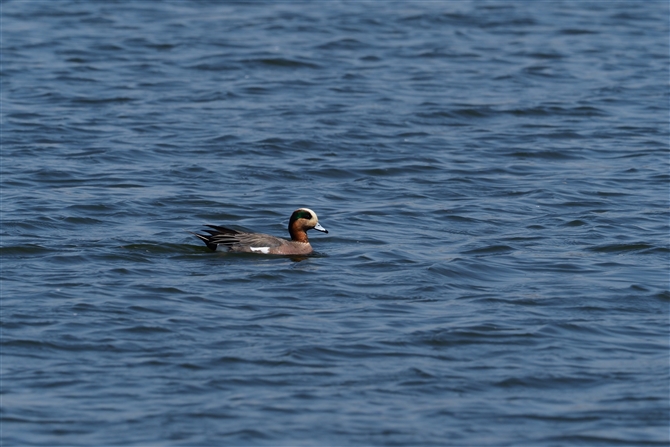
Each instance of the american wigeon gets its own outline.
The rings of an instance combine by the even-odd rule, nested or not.
[[[314,229],[325,233],[329,232],[319,224],[316,213],[308,208],[300,208],[293,212],[289,221],[288,230],[291,237],[291,241],[265,234],[242,232],[220,226],[206,225],[212,230],[203,230],[210,235],[192,233],[204,242],[210,249],[215,251],[225,248],[233,252],[256,252],[266,254],[289,255],[303,255],[311,253],[313,250],[309,242],[306,231]]]

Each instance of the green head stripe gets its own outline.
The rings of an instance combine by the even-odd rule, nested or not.
[[[291,220],[296,220],[302,218],[309,220],[313,219],[311,213],[308,212],[303,210],[301,210],[294,213]]]

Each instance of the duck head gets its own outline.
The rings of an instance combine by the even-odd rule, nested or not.
[[[314,229],[321,232],[328,233],[328,231],[319,224],[317,214],[309,208],[299,208],[293,212],[290,218],[288,226],[288,230],[292,240],[295,241],[309,243],[306,232],[309,230]]]

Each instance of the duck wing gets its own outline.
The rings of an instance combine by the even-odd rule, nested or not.
[[[201,239],[211,250],[216,250],[218,245],[223,245],[234,251],[256,252],[258,251],[266,253],[270,248],[279,246],[288,242],[284,240],[267,234],[241,232],[236,230],[214,225],[205,225],[211,229],[203,230],[210,235],[192,233],[197,237]]]

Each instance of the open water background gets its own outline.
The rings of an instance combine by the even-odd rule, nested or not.
[[[1,275],[1,445],[417,445],[540,446],[669,445],[669,55],[669,2],[278,2],[14,1],[1,4],[2,244]],[[330,233],[310,235],[317,254],[305,259],[212,253],[184,230],[199,230],[204,223],[227,224],[285,237],[289,214],[301,205],[314,209]]]

